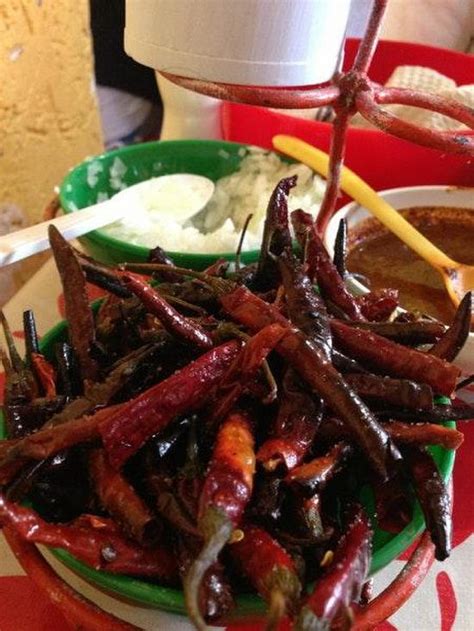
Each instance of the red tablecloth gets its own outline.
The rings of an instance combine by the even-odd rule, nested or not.
[[[459,427],[465,434],[465,441],[458,451],[454,475],[454,547],[451,557],[444,563],[435,563],[424,582],[412,598],[390,621],[380,625],[378,631],[398,630],[403,631],[474,631],[474,501],[473,484],[474,423],[459,423]],[[31,580],[25,575],[0,534],[0,631],[70,631],[71,627],[53,605],[41,595]],[[18,293],[4,310],[20,345],[22,311],[29,308],[34,310],[40,335],[46,331],[63,316],[63,304],[59,280],[53,264],[50,260]],[[60,565],[46,553],[48,559],[54,566],[76,589],[108,611],[146,630],[190,631],[191,627],[185,618],[164,613],[160,611],[124,603],[102,593]],[[398,559],[375,577],[375,592],[386,586],[402,567],[403,561]],[[232,626],[232,631],[249,631],[259,629],[260,625]]]

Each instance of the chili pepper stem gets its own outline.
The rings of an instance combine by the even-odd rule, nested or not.
[[[286,610],[286,600],[284,595],[278,587],[275,587],[271,592],[269,599],[269,606],[265,624],[265,631],[276,631],[280,622],[284,615]]]
[[[190,619],[199,631],[206,631],[207,626],[202,616],[199,605],[199,594],[202,581],[206,572],[217,559],[220,552],[229,540],[234,528],[231,522],[224,514],[217,510],[210,508],[206,512],[201,521],[200,528],[204,535],[205,541],[204,545],[199,555],[193,563],[183,582],[185,603]]]

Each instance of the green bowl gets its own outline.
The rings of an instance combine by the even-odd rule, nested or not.
[[[177,140],[152,142],[128,146],[88,159],[72,169],[63,181],[60,187],[59,199],[64,212],[69,213],[110,197],[117,192],[117,179],[110,176],[118,172],[120,181],[129,186],[150,178],[162,175],[183,172],[205,176],[215,181],[236,171],[249,149],[248,145],[222,141],[208,140]],[[132,244],[107,235],[100,230],[95,230],[80,239],[92,257],[105,263],[113,264],[123,262],[146,262],[149,252],[149,248]],[[198,254],[182,252],[167,252],[173,259],[176,265],[198,270],[204,269],[220,258],[231,260],[235,258],[235,252],[214,254]],[[257,260],[260,250],[243,251],[241,258],[244,263],[251,263]]]
[[[132,601],[182,615],[186,614],[183,594],[181,590],[171,588],[149,581],[92,569],[62,549],[52,549],[53,554],[65,565],[93,584],[111,593]],[[366,489],[361,494],[361,498],[370,516],[374,528],[373,547],[373,554],[370,573],[374,574],[392,562],[412,544],[425,528],[425,523],[419,503],[415,500],[412,521],[400,532],[395,534],[382,530],[377,524],[372,494]],[[236,597],[236,606],[231,616],[232,620],[246,620],[257,617],[265,611],[265,603],[255,594],[242,594]],[[43,337],[40,344],[41,350],[47,358],[52,359],[55,344],[67,340],[67,321],[61,321]],[[456,452],[437,446],[429,448],[444,480],[448,481],[451,476]],[[0,413],[0,439],[5,437],[3,421]],[[441,396],[437,402],[446,404],[450,402]],[[447,422],[445,426],[455,428],[455,422]]]

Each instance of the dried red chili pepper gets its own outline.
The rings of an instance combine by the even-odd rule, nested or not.
[[[305,232],[306,236],[305,242],[300,244],[305,250],[309,277],[312,281],[317,283],[322,295],[328,298],[353,320],[364,320],[362,315],[355,299],[347,290],[344,281],[330,257],[314,226]],[[304,211],[300,210],[296,210],[291,213],[293,224],[297,223],[304,226],[308,226],[308,221],[304,217]],[[301,234],[302,230],[298,229],[297,234]]]
[[[336,549],[332,560],[321,578],[316,580],[314,588],[300,612],[295,625],[295,631],[308,631],[316,629],[329,629],[332,623],[339,614],[344,612],[350,607],[351,603],[358,600],[370,566],[372,531],[367,517],[362,509],[358,509],[350,522],[346,532],[340,541]]]
[[[95,329],[93,315],[90,307],[86,289],[85,277],[77,257],[71,247],[54,225],[49,225],[48,234],[51,247],[61,279],[64,293],[66,315],[68,322],[68,332],[72,346],[77,354],[83,379],[93,381],[97,379],[99,371],[98,365],[91,355],[91,350],[95,341]]]
[[[43,390],[46,399],[53,399],[56,395],[56,375],[53,366],[46,360],[42,354],[33,352],[31,355],[31,362]]]
[[[232,556],[238,566],[257,591],[265,600],[269,606],[266,629],[275,629],[284,614],[293,614],[296,610],[301,591],[301,585],[293,559],[281,545],[263,529],[249,524],[243,528],[243,539],[231,545]]]
[[[360,309],[363,316],[370,322],[376,322],[388,320],[392,314],[399,305],[399,291],[387,288],[370,292],[356,297],[356,302]]]
[[[231,363],[237,355],[241,345],[237,341],[233,340],[212,349],[166,379],[160,382],[126,403],[113,415],[100,425],[100,431],[111,465],[118,469],[154,434],[161,430],[175,417],[202,406],[206,401],[212,389],[222,378]]]
[[[452,394],[461,371],[455,366],[434,356],[398,344],[369,331],[361,330],[337,320],[331,320],[331,329],[335,340],[340,347],[358,360],[368,362],[392,376],[408,378],[418,382],[428,384],[437,392],[448,396]]]
[[[184,316],[177,311],[156,291],[147,283],[133,275],[129,274],[123,274],[122,278],[126,285],[140,300],[148,311],[158,317],[158,318],[166,330],[184,342],[188,343],[200,350],[209,350],[213,345],[212,339],[203,327],[196,322]]]
[[[353,452],[351,446],[344,442],[340,442],[333,447],[326,456],[321,456],[295,468],[288,473],[285,478],[285,482],[290,485],[301,490],[308,496],[318,493],[324,489],[328,483],[341,469],[343,464]]]
[[[413,446],[403,448],[404,460],[408,465],[413,485],[424,515],[427,529],[435,546],[435,558],[441,562],[449,556],[451,549],[451,531],[452,527],[451,510],[451,504],[448,490],[432,457],[426,449]]]
[[[267,471],[273,471],[283,465],[288,472],[300,463],[310,448],[322,417],[323,407],[319,399],[306,391],[302,386],[294,370],[290,368],[286,371],[282,384],[279,410],[269,438],[262,444],[257,453],[257,459]]]
[[[247,415],[241,412],[232,412],[219,429],[210,463],[199,502],[198,527],[204,539],[204,544],[199,555],[192,565],[183,583],[186,604],[191,619],[198,629],[202,630],[206,627],[199,608],[199,590],[205,572],[217,559],[219,553],[228,541],[233,530],[239,523],[252,494],[255,465],[254,440],[250,420]]]
[[[142,545],[154,541],[159,530],[157,521],[141,498],[127,480],[108,463],[107,457],[103,449],[98,448],[91,451],[89,455],[89,471],[92,484],[103,507],[127,535]]]
[[[347,253],[347,243],[348,239],[347,230],[347,220],[343,217],[339,223],[334,243],[334,251],[333,262],[340,276],[344,279],[347,273],[346,263]]]
[[[165,547],[156,545],[152,548],[143,548],[123,537],[118,531],[112,520],[90,515],[83,515],[67,525],[51,524],[43,520],[32,510],[10,502],[0,495],[0,526],[13,528],[25,541],[63,548],[68,551],[77,558],[95,569],[121,574],[155,577],[172,582],[178,576],[175,558]]]
[[[358,322],[350,323],[357,328],[367,330],[402,344],[413,345],[432,343],[443,336],[445,332],[445,326],[439,322],[428,320],[419,320],[410,322]]]
[[[413,443],[420,446],[427,445],[440,445],[447,449],[456,449],[462,444],[464,437],[462,433],[455,429],[429,423],[422,423],[408,424],[398,421],[393,421],[384,424],[384,426],[395,442],[400,445]]]
[[[265,327],[248,339],[228,370],[213,392],[211,400],[211,410],[208,424],[210,428],[230,412],[237,400],[243,393],[245,389],[254,378],[269,354],[287,332],[288,328],[276,323]]]

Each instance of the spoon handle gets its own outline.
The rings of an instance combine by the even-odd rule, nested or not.
[[[343,167],[341,174],[341,189],[375,216],[392,232],[421,257],[431,265],[438,268],[455,268],[459,265],[433,244],[404,218],[373,189],[357,175],[347,167]],[[273,138],[273,144],[276,149],[289,156],[305,164],[323,176],[327,177],[329,166],[329,156],[324,152],[295,137],[283,135],[278,135]]]
[[[0,237],[0,268],[45,250],[49,248],[48,229],[50,225],[54,225],[61,233],[65,239],[70,240],[113,222],[119,219],[125,214],[126,210],[125,206],[102,202],[69,214],[63,215],[55,218]]]

